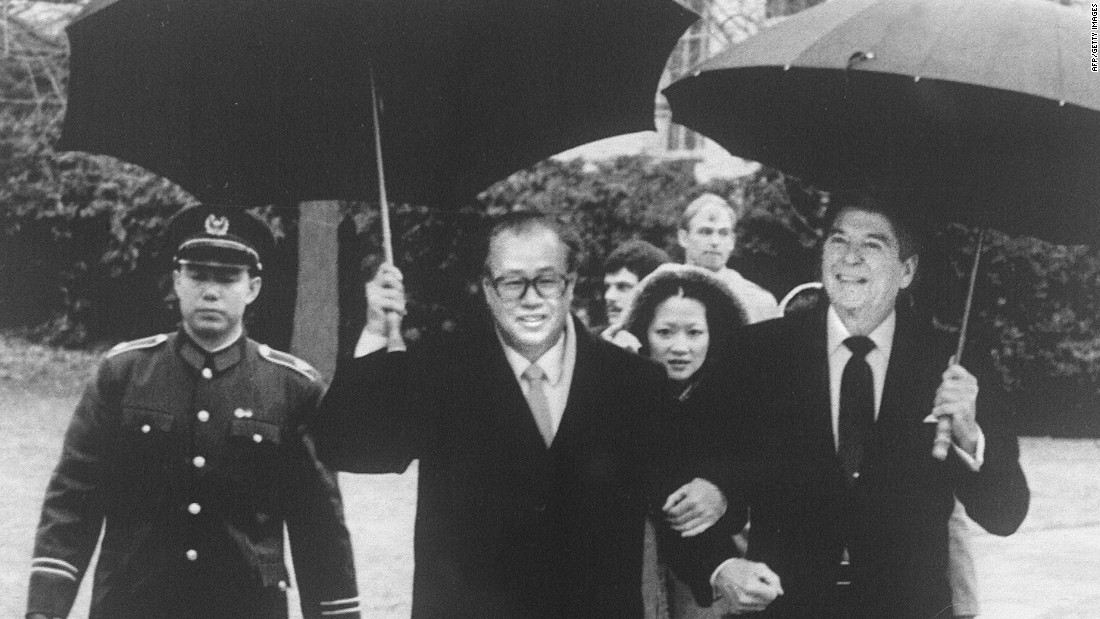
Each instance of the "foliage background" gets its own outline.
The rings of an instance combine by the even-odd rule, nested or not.
[[[25,52],[0,59],[0,328],[41,342],[86,348],[174,328],[177,317],[166,276],[169,258],[160,238],[168,217],[195,200],[171,182],[111,158],[53,151],[64,107],[65,49],[14,19],[10,23],[10,47]],[[552,212],[576,225],[584,244],[576,309],[598,324],[602,319],[599,298],[602,260],[624,239],[642,238],[678,254],[674,241],[678,213],[685,203],[705,190],[728,197],[742,211],[733,266],[780,297],[794,285],[817,278],[817,249],[828,196],[767,168],[747,178],[696,183],[691,161],[665,161],[636,156],[601,162],[546,160],[489,188],[477,200],[448,212],[411,205],[396,205],[394,219],[398,264],[405,272],[411,295],[410,336],[427,338],[452,328],[457,318],[476,306],[476,233],[486,218],[514,208]],[[1019,407],[1017,426],[1024,433],[1100,437],[1100,256],[1095,248],[1053,246],[1034,239],[993,235],[986,249],[975,304],[973,350],[993,356]],[[249,318],[251,334],[281,348],[289,346],[297,262],[297,207],[275,205],[256,210],[277,232],[276,256],[269,260],[263,294]],[[959,321],[975,231],[948,225],[937,232],[935,259],[928,259],[915,297],[943,328],[952,330]],[[361,278],[370,269],[379,241],[377,209],[367,204],[345,204],[347,218],[342,228],[342,343],[353,342],[362,313]]]

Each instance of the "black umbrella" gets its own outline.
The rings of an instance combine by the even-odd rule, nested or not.
[[[794,16],[704,62],[693,75],[665,89],[675,121],[709,136],[735,155],[757,160],[831,190],[875,186],[918,194],[930,220],[963,222],[1068,244],[1094,243],[1100,233],[1100,211],[1095,179],[1100,167],[1100,83],[1090,14],[1042,0],[832,0]],[[955,358],[962,357],[983,236],[979,234]],[[950,440],[950,423],[941,420],[934,454],[945,458]]]
[[[299,200],[373,198],[377,187],[372,114],[372,73],[380,106],[386,180],[394,200],[443,206],[470,199],[491,183],[541,159],[581,143],[621,133],[652,129],[656,88],[669,52],[695,16],[670,0],[110,0],[92,3],[67,30],[72,50],[68,107],[59,148],[111,155],[167,176],[203,200],[246,205]]]
[[[666,88],[675,121],[705,134],[736,155],[759,161],[828,189],[856,188],[872,185],[921,192],[931,217],[1029,235],[1064,244],[1091,243],[1100,235],[1100,209],[1095,177],[1100,169],[1100,78],[1096,72],[1090,13],[1044,0],[832,0],[793,16],[704,62],[693,75]]]

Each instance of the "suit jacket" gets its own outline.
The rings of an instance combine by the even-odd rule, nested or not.
[[[341,364],[322,404],[319,455],[328,465],[352,472],[379,473],[403,471],[414,458],[420,460],[415,539],[415,566],[412,616],[418,618],[639,617],[643,614],[640,590],[644,517],[655,489],[653,466],[662,460],[660,425],[666,417],[663,371],[654,364],[594,337],[577,324],[577,358],[566,409],[552,445],[547,449],[491,325],[483,323],[440,350],[403,353],[381,351]]]
[[[948,521],[956,494],[972,518],[993,534],[1007,535],[1016,530],[1026,514],[1030,495],[1018,460],[1017,439],[1002,428],[1004,404],[974,358],[963,362],[979,378],[978,419],[986,438],[985,459],[979,473],[970,471],[953,450],[943,463],[931,457],[936,425],[922,422],[932,409],[934,396],[953,348],[951,340],[900,311],[878,415],[857,483],[849,490],[836,453],[832,434],[826,342],[826,307],[746,328],[736,345],[739,362],[732,370],[732,394],[739,402],[748,426],[735,429],[729,438],[746,457],[739,459],[728,492],[747,491],[751,512],[748,558],[764,562],[779,575],[785,592],[764,614],[770,617],[832,617],[839,562],[846,547],[851,559],[851,585],[862,617],[950,617],[951,598],[947,575]]]

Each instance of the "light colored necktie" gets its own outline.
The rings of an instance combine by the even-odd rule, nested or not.
[[[527,400],[535,421],[547,447],[551,446],[554,436],[550,407],[546,391],[546,376],[542,369],[536,364],[531,364],[524,372],[522,376],[528,383]]]

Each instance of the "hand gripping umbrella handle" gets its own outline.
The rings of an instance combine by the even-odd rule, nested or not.
[[[965,345],[975,286],[985,236],[984,229],[979,234],[971,270],[958,341],[955,355],[950,360],[949,365],[955,365],[960,363]],[[941,416],[937,422],[937,429],[932,452],[933,457],[941,461],[945,460],[952,441],[952,419],[948,416]]]

